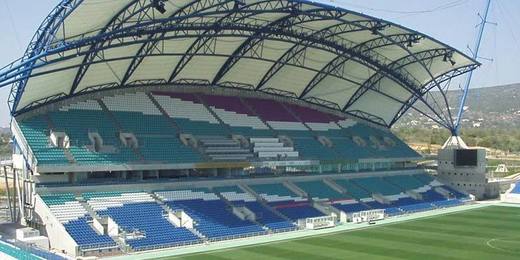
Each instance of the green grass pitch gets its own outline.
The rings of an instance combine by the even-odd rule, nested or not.
[[[326,235],[271,243],[169,258],[166,259],[237,259],[243,260],[256,259],[268,260],[273,259],[359,259],[363,260],[382,259],[417,259],[421,260],[434,259],[452,260],[457,259],[475,259],[495,260],[520,259],[520,208],[492,206],[479,209],[415,220]]]

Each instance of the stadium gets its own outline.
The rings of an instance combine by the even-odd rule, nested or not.
[[[483,255],[484,259],[498,253],[504,260],[518,257],[519,244],[511,240],[518,228],[518,210],[506,207],[488,207],[474,202],[483,186],[474,183],[475,192],[445,178],[441,174],[418,163],[423,158],[389,130],[408,110],[428,110],[432,120],[444,127],[453,129],[452,117],[446,100],[432,98],[431,92],[444,93],[451,79],[475,69],[480,65],[475,59],[431,37],[394,23],[337,7],[309,1],[283,0],[143,0],[109,1],[63,0],[43,21],[22,58],[0,69],[0,87],[11,86],[9,101],[14,148],[12,167],[18,211],[12,213],[17,223],[39,234],[32,244],[45,244],[39,253],[0,244],[0,250],[13,258],[50,259],[99,257],[130,258],[153,258],[196,253],[235,247],[239,250],[206,255],[191,255],[195,258],[231,258],[232,253],[245,258],[335,258],[319,254],[319,247],[343,253],[340,232],[377,223],[374,229],[352,232],[353,247],[359,250],[350,257],[383,258],[376,250],[357,244],[363,238],[379,237],[389,240],[423,226],[413,223],[389,225],[394,221],[446,214],[453,226],[466,220],[469,225],[459,230],[461,236],[471,237],[471,227],[489,216],[497,218],[509,214],[504,221],[516,228],[502,238],[498,251],[492,240]],[[436,218],[427,218],[424,229],[436,233],[448,232],[447,223],[434,231]],[[442,245],[441,239],[427,241],[427,236],[415,234],[417,243]],[[239,247],[282,240],[284,244],[261,247]],[[394,249],[389,244],[389,257],[406,258]],[[480,232],[497,227],[496,222],[486,222]],[[329,232],[333,235],[323,241],[311,240]],[[387,233],[377,229],[379,222],[388,224]],[[292,242],[303,251],[290,251]]]

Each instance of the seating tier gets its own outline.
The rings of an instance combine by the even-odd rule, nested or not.
[[[65,229],[81,249],[96,249],[114,247],[116,246],[115,241],[111,239],[108,235],[100,234],[91,226],[92,218],[85,208],[75,198],[73,194],[53,194],[49,195],[42,195],[41,198],[49,208],[51,212],[64,227]]]
[[[347,191],[346,192],[356,199],[370,198],[371,194],[350,181],[351,180],[341,179],[336,179],[333,181]]]
[[[369,191],[373,193],[380,193],[383,195],[393,195],[401,193],[401,190],[396,186],[385,181],[380,177],[371,177],[367,178],[360,178],[352,180],[354,182],[365,189],[365,190]]]
[[[294,184],[307,193],[309,197],[311,197],[315,200],[332,200],[345,199],[345,195],[342,194],[333,189],[323,182],[321,181],[307,181],[303,182],[294,182]]]
[[[296,222],[297,220],[301,219],[317,217],[324,216],[324,214],[315,208],[307,201],[301,201],[289,200],[287,201],[283,201],[271,202],[267,203],[273,208],[288,218]]]
[[[183,191],[157,192],[158,197],[162,199],[168,206],[175,210],[182,209],[195,221],[195,229],[209,239],[227,239],[246,236],[265,234],[265,230],[261,227],[247,220],[242,220],[232,213],[231,209],[225,202],[221,200],[213,193],[202,191],[193,192],[188,189]]]
[[[368,210],[371,209],[362,203],[355,202],[353,203],[338,203],[332,204],[332,206],[347,213],[351,213]]]
[[[126,239],[126,243],[136,251],[176,246],[195,243],[199,243],[200,239],[194,234],[185,228],[175,226],[166,219],[164,210],[155,201],[148,193],[123,193],[119,194],[115,193],[91,194],[86,193],[83,198],[90,198],[87,202],[92,209],[99,215],[103,217],[110,217],[118,224],[120,229],[124,230],[127,234],[131,234],[135,236]]]
[[[35,156],[38,163],[43,165],[52,164],[57,165],[68,164],[69,162],[67,158],[63,149],[50,146],[48,125],[44,118],[40,116],[38,116],[19,122],[19,127],[32,151]]]
[[[255,197],[250,194],[243,191],[237,186],[228,186],[224,187],[217,187],[212,189],[217,191],[235,206],[242,206],[246,208],[255,214],[255,220],[263,225],[267,228],[276,232],[293,229],[295,228],[294,224],[277,215],[273,212],[257,201]]]
[[[511,192],[512,193],[520,194],[520,182],[517,182]]]
[[[44,116],[22,120],[19,124],[39,163],[46,164],[66,164],[74,161],[78,164],[121,164],[142,162],[139,152],[122,145],[119,139],[120,131],[131,133],[135,135],[140,145],[158,146],[158,139],[164,137],[178,138],[177,133],[191,134],[197,136],[229,136],[233,134],[243,135],[247,138],[285,136],[292,140],[295,149],[300,159],[319,160],[352,160],[368,158],[390,158],[417,157],[416,153],[394,136],[391,132],[310,108],[269,99],[229,97],[203,94],[164,92],[152,92],[152,98],[145,92],[137,92],[103,97],[100,104],[97,100],[87,100],[64,106],[60,110],[48,113],[49,123]],[[179,151],[180,159],[162,156],[162,152],[153,153],[147,147],[143,155],[146,161],[175,163],[198,162],[203,158],[190,155],[183,159],[183,154],[190,152],[182,147],[179,142],[168,140],[174,151]],[[71,139],[70,156],[65,150],[49,147],[49,125],[54,126],[53,130],[65,132]],[[103,145],[111,147],[96,153],[90,147],[92,141],[89,137],[89,133],[97,133],[102,137]],[[326,147],[316,140],[316,136],[327,136],[332,143],[332,147]],[[353,141],[361,138],[365,144],[360,146]],[[233,160],[234,157],[221,157],[222,160]],[[109,112],[104,110],[105,105]]]
[[[422,183],[416,178],[410,175],[398,175],[396,176],[383,177],[385,178],[383,179],[391,183],[400,187],[404,190],[413,190],[423,186],[425,185]]]

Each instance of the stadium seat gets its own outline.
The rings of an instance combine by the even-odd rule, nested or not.
[[[193,233],[185,228],[175,226],[166,219],[164,210],[149,194],[142,192],[129,193],[111,192],[97,192],[92,193],[84,193],[83,196],[87,201],[88,205],[101,217],[109,217],[116,222],[121,230],[127,233],[127,238],[125,242],[134,250],[137,251],[177,246],[200,243],[202,241]],[[136,235],[137,236],[128,238],[128,234]]]
[[[53,147],[50,146],[48,124],[43,117],[39,116],[31,118],[18,122],[19,127],[23,134],[25,139],[30,147],[31,147],[32,151],[35,156],[38,163],[44,165],[52,164],[57,165],[69,164],[70,163],[65,154],[64,149]]]
[[[56,194],[42,195],[41,197],[52,213],[64,227],[65,229],[78,245],[80,249],[97,249],[112,248],[116,247],[115,241],[107,235],[100,234],[91,227],[92,218],[85,208],[76,200],[74,194],[66,194]]]
[[[520,182],[516,182],[518,183],[515,183],[515,187],[512,189],[511,193],[513,193],[520,194]]]
[[[372,197],[370,193],[358,186],[354,183],[349,180],[345,179],[335,179],[334,182],[343,188],[349,194],[354,198],[358,200]]]
[[[213,189],[213,190],[218,192],[235,206],[242,206],[254,213],[256,221],[264,225],[265,227],[274,232],[287,231],[293,230],[296,228],[293,223],[276,214],[271,210],[266,207],[256,200],[254,196],[243,191],[237,186],[226,186],[224,187],[217,187]]]
[[[167,205],[174,210],[182,210],[193,219],[195,223],[194,228],[204,236],[211,240],[219,240],[236,238],[257,235],[265,234],[266,232],[262,227],[248,220],[242,220],[232,213],[231,207],[213,193],[205,190],[177,190],[173,191],[164,191],[156,192],[156,195]]]
[[[346,196],[328,186],[328,185],[321,181],[302,181],[300,182],[293,182],[294,184],[307,193],[308,196],[315,200],[324,200],[331,201],[345,199]]]
[[[275,183],[273,184],[264,184],[250,185],[249,187],[265,200],[269,206],[288,218],[294,221],[301,219],[313,217],[323,216],[324,214],[315,208],[306,199],[296,195],[282,184],[280,183]]]

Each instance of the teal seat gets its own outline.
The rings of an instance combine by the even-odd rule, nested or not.
[[[267,184],[249,185],[249,187],[255,191],[258,194],[276,195],[281,196],[288,196],[293,197],[298,195],[295,194],[283,185],[283,184],[279,183],[275,183],[273,184]]]
[[[337,179],[333,181],[347,191],[348,195],[349,194],[356,199],[360,200],[358,199],[368,198],[372,197],[370,193],[359,187],[355,184],[350,181],[351,180],[341,179]]]
[[[326,199],[334,200],[337,199],[341,199],[345,198],[345,196],[337,191],[333,189],[323,182],[321,181],[307,181],[305,182],[295,182],[296,185],[301,189],[306,192],[309,196],[313,198]]]

